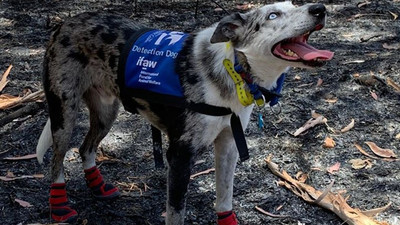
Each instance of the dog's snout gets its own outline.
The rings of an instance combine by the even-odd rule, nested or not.
[[[316,4],[309,7],[309,13],[314,16],[317,17],[324,17],[326,14],[326,7],[322,4]]]

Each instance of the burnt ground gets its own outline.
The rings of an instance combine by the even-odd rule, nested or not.
[[[322,191],[334,179],[333,191],[346,190],[351,206],[365,210],[383,206],[392,201],[392,206],[377,217],[393,225],[400,224],[400,163],[375,160],[371,169],[353,170],[348,160],[358,158],[367,159],[355,149],[354,143],[359,143],[366,149],[365,141],[372,141],[383,147],[392,149],[399,154],[400,144],[395,137],[400,131],[399,94],[392,88],[380,82],[371,83],[359,81],[374,75],[383,80],[389,77],[400,84],[399,42],[400,24],[389,12],[400,15],[399,1],[372,1],[366,5],[357,5],[360,1],[323,1],[331,11],[326,28],[320,32],[313,34],[310,41],[318,47],[335,51],[335,58],[324,67],[313,70],[292,69],[284,87],[282,101],[282,112],[279,116],[266,109],[260,110],[265,116],[266,127],[262,130],[258,130],[255,113],[246,132],[252,159],[237,165],[234,193],[234,207],[242,224],[288,224],[339,225],[344,223],[332,213],[305,202],[286,189],[275,184],[279,180],[265,165],[264,158],[270,154],[274,154],[274,161],[294,176],[300,170],[310,175],[307,183]],[[30,1],[4,0],[0,2],[0,71],[5,71],[9,64],[15,65],[9,77],[10,81],[2,93],[18,95],[26,88],[36,91],[41,89],[41,69],[45,46],[53,27],[68,17],[85,11],[103,11],[118,14],[148,23],[155,27],[189,32],[210,25],[224,16],[224,12],[215,11],[216,6],[210,1],[199,1],[196,19],[196,2],[167,3],[141,1],[137,6],[129,1],[117,0],[97,1],[59,0],[55,1],[41,0]],[[132,115],[121,110],[119,117],[110,133],[101,144],[101,150],[109,158],[98,161],[105,178],[123,189],[123,196],[112,202],[97,202],[90,195],[85,184],[78,154],[74,150],[68,153],[65,162],[70,200],[79,213],[78,224],[163,224],[164,218],[166,179],[165,170],[155,170],[153,163],[149,125],[137,115]],[[50,223],[48,203],[48,167],[51,151],[46,154],[44,165],[39,165],[36,160],[16,161],[1,160],[6,157],[32,154],[47,117],[46,103],[39,103],[39,108],[29,116],[24,116],[0,127],[0,175],[5,176],[9,170],[16,176],[38,174],[46,174],[44,179],[24,179],[6,182],[0,180],[0,224],[15,224]],[[214,173],[195,178],[191,183],[187,207],[187,224],[214,224],[216,219],[213,209],[215,199]],[[319,126],[296,138],[291,134],[310,118],[310,110],[315,110],[326,117],[331,128],[340,129],[355,118],[355,127],[345,134],[334,134],[325,126]],[[88,129],[87,110],[82,108],[71,147],[78,147]],[[201,163],[196,165],[193,172],[199,172],[213,167],[213,154],[211,150],[200,156]],[[255,211],[255,205],[275,214],[290,215],[285,218],[273,218]],[[336,142],[336,148],[328,149],[321,147],[326,136],[332,137]],[[337,162],[341,163],[340,171],[331,174],[325,170]],[[228,11],[235,11],[236,2],[227,0],[223,5]],[[14,199],[21,199],[33,204],[31,208],[22,208]],[[18,108],[0,111],[0,118],[15,112]],[[384,43],[397,46],[397,50],[382,47]],[[337,98],[337,103],[328,103],[325,99]],[[323,80],[321,87],[316,85],[319,78]],[[371,91],[378,95],[377,101],[371,95]]]

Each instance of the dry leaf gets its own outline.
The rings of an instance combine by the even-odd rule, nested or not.
[[[28,155],[23,156],[11,157],[7,157],[3,159],[6,160],[10,160],[14,161],[19,160],[24,160],[36,158],[38,156],[35,154],[30,154]]]
[[[334,148],[335,146],[335,141],[330,137],[326,137],[323,145],[324,148]]]
[[[358,73],[356,73],[354,74],[353,75],[354,78],[359,78],[360,76],[360,74]]]
[[[317,85],[318,87],[322,85],[323,83],[323,81],[320,77],[317,82]]]
[[[327,99],[325,99],[325,102],[333,104],[337,102],[338,100],[338,98],[334,97],[333,98]]]
[[[400,92],[400,85],[398,84],[389,77],[389,78],[386,79],[388,85],[394,88],[396,91]]]
[[[298,80],[296,81],[301,80],[301,76],[297,75],[295,75],[294,80]]]
[[[14,172],[8,171],[7,172],[6,177],[9,178],[13,178],[16,176],[12,173]]]
[[[44,174],[35,174],[31,176],[35,177],[33,178],[38,178],[39,179],[44,178]]]
[[[352,165],[352,168],[357,170],[365,168],[368,169],[372,168],[372,162],[368,159],[361,159],[357,158],[359,159],[353,159],[349,161]]]
[[[13,66],[11,65],[10,65],[7,70],[6,70],[2,76],[1,80],[0,81],[0,92],[2,91],[9,81],[8,82],[7,78]]]
[[[25,208],[30,207],[32,207],[32,205],[28,202],[18,199],[15,199],[15,202],[20,203],[18,204]]]
[[[400,140],[400,133],[398,134],[397,134],[395,138],[398,140]]]
[[[387,149],[383,149],[377,146],[375,143],[371,142],[365,142],[374,153],[378,156],[385,158],[397,158],[397,155],[392,151],[394,150]]]
[[[350,130],[354,127],[355,123],[355,121],[353,118],[352,120],[347,126],[342,129],[341,130],[342,133],[344,133]]]
[[[358,144],[354,144],[357,149],[364,155],[369,157],[373,159],[381,159],[377,157],[369,154],[359,145]]]
[[[370,92],[372,97],[376,100],[378,100],[378,95],[373,91]]]
[[[398,14],[394,13],[390,11],[388,12],[393,16],[393,20],[396,20],[398,18]]]
[[[333,166],[332,166],[327,169],[327,172],[333,174],[334,172],[338,172],[340,168],[341,165],[340,162],[335,163]]]
[[[383,46],[383,48],[390,50],[398,50],[400,47],[400,43],[392,44],[385,43],[381,46]]]

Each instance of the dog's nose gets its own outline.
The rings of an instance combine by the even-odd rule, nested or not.
[[[326,9],[324,5],[322,4],[316,4],[309,7],[309,13],[314,16],[317,17],[322,17],[326,15]]]

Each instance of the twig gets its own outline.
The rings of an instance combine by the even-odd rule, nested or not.
[[[385,16],[385,14],[369,13],[371,14],[357,14],[352,17],[354,18],[357,19],[355,18],[360,18],[366,16]]]
[[[7,124],[15,119],[20,117],[24,117],[26,115],[32,115],[36,113],[41,107],[40,108],[40,103],[35,102],[33,103],[29,103],[25,106],[7,115],[0,119],[0,127],[6,124]]]
[[[312,118],[309,120],[300,128],[293,134],[295,137],[299,135],[305,131],[309,129],[314,127],[319,124],[324,124],[328,121],[327,120],[324,116],[321,115],[314,119],[315,118]]]
[[[255,206],[255,209],[260,212],[268,216],[275,218],[287,218],[290,216],[284,215],[279,215],[270,213],[266,211],[258,206]]]
[[[364,43],[370,41],[372,39],[381,37],[383,35],[371,35],[373,36],[366,37],[362,37],[360,40],[361,43]]]
[[[213,0],[211,0],[211,1],[224,11],[226,14],[230,14],[230,12],[228,11],[222,6],[217,2]]]
[[[40,90],[33,93],[31,93],[21,98],[21,97],[18,98],[14,101],[4,104],[0,107],[0,109],[10,109],[27,102],[37,101],[41,101],[44,97],[44,91],[42,90]]]
[[[389,77],[386,79],[387,84],[392,87],[397,91],[395,92],[400,92],[400,85],[398,84]]]
[[[6,71],[4,73],[0,81],[0,92],[2,91],[9,81],[8,82],[7,78],[13,66],[11,64]]]
[[[204,171],[194,174],[190,176],[190,179],[194,179],[196,177],[201,175],[208,174],[211,172],[214,172],[215,170],[215,168],[212,168],[208,169]]]

